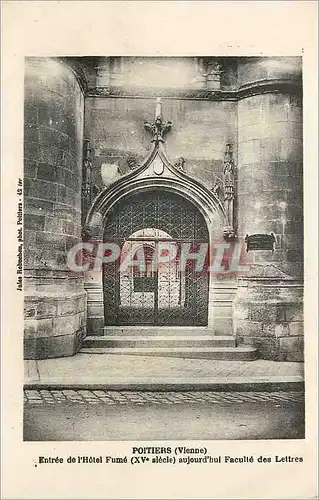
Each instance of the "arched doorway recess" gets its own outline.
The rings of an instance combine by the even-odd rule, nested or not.
[[[124,198],[114,206],[108,214],[104,232],[104,242],[116,243],[121,249],[121,257],[114,262],[103,264],[103,275],[104,314],[106,326],[142,325],[175,326],[207,326],[208,317],[209,278],[204,266],[207,262],[209,243],[209,233],[204,217],[193,203],[177,194],[157,189],[147,191]],[[199,258],[185,260],[188,254],[196,254]],[[203,264],[196,265],[199,259]]]
[[[143,162],[104,189],[95,199],[87,215],[85,228],[93,240],[102,241],[119,238],[121,247],[133,245],[134,233],[149,229],[155,232],[150,239],[147,233],[147,240],[156,253],[161,239],[159,232],[163,230],[180,249],[180,243],[189,241],[193,245],[201,240],[212,248],[215,242],[222,238],[224,228],[230,225],[221,199],[201,182],[184,170],[183,163],[173,164],[167,156],[163,138],[164,132],[169,129],[168,124],[159,116],[150,128],[148,123],[146,129],[151,128],[153,138],[150,152]],[[185,287],[179,290],[182,304],[187,288],[189,293],[187,301],[201,294],[201,305],[194,307],[187,306],[187,314],[181,315],[171,307],[165,313],[169,324],[190,325],[206,325],[220,331],[216,318],[222,302],[223,309],[221,313],[220,332],[231,329],[231,307],[234,284],[227,285],[227,301],[225,299],[225,284],[216,282],[212,275],[201,276],[198,272],[199,286],[194,278],[191,285],[185,282]],[[116,278],[116,267],[105,272],[94,271],[86,276],[86,288],[88,295],[88,324],[89,332],[97,335],[108,324],[121,324],[123,311],[119,311],[121,281]],[[150,324],[158,324],[161,315],[160,304],[164,304],[163,297],[154,297],[158,302],[150,316]],[[136,288],[139,280],[142,288],[152,286],[152,279],[135,280]],[[124,320],[127,324],[133,322],[141,324],[141,318]],[[227,302],[227,325],[225,326],[225,306]],[[172,292],[173,282],[167,289],[168,294]],[[154,278],[154,276],[139,276],[143,278]],[[154,295],[160,292],[153,290]]]

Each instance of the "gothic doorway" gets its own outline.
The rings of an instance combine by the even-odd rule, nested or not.
[[[188,326],[206,326],[208,319],[208,300],[209,284],[208,275],[205,269],[198,269],[196,259],[185,259],[185,252],[190,254],[198,252],[199,248],[206,248],[208,253],[209,234],[204,217],[194,204],[180,195],[164,190],[149,190],[123,198],[115,204],[108,214],[104,230],[104,241],[117,244],[121,251],[120,257],[116,261],[103,264],[104,317],[106,326],[137,325]]]

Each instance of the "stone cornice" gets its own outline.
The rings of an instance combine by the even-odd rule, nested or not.
[[[302,96],[302,78],[297,78],[293,79],[291,78],[289,79],[266,79],[257,81],[240,86],[237,91],[237,99],[240,100],[254,95],[258,95],[268,93],[281,92],[293,94]]]
[[[302,81],[299,77],[295,79],[277,79],[261,80],[246,84],[236,89],[206,90],[207,89],[180,89],[138,88],[126,88],[118,86],[88,88],[85,94],[86,97],[94,97],[149,99],[160,97],[182,100],[197,100],[220,101],[237,101],[251,96],[269,93],[288,93],[302,96]]]

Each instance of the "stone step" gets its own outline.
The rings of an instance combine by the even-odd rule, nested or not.
[[[92,354],[125,355],[146,356],[166,357],[202,359],[237,361],[254,361],[257,357],[257,349],[248,346],[246,347],[165,347],[138,347],[115,348],[97,347],[83,347],[80,351],[81,353]]]
[[[213,347],[235,347],[235,340],[233,336],[195,335],[157,335],[125,335],[93,336],[86,337],[83,342],[84,347],[125,347],[129,348],[140,347]]]
[[[176,326],[154,326],[146,325],[144,326],[110,326],[104,327],[101,331],[103,336],[123,336],[121,335],[130,336],[137,336],[141,335],[154,336],[185,336],[216,335],[212,327]],[[92,337],[98,337],[101,335],[92,335]]]

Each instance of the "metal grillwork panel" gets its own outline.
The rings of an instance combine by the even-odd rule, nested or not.
[[[105,238],[125,239],[137,231],[143,228],[155,228],[163,230],[170,235],[173,239],[208,240],[208,233],[205,221],[202,215],[194,205],[180,196],[169,193],[159,193],[154,191],[147,193],[142,193],[138,195],[117,203],[108,216],[107,225],[105,229]]]
[[[121,260],[103,265],[103,277],[105,320],[106,325],[199,325],[203,326],[207,324],[208,301],[208,276],[206,272],[197,273],[194,261],[188,261],[183,270],[180,265],[181,248],[184,243],[190,244],[192,249],[197,248],[199,243],[208,242],[208,231],[204,218],[194,205],[178,195],[153,191],[128,198],[118,203],[108,216],[104,236],[105,241],[114,242],[121,246]],[[169,262],[153,268],[154,255],[159,251],[159,246],[168,241],[176,246],[176,257]],[[138,254],[138,248],[144,256],[144,266],[137,265],[127,266],[123,265],[127,256]]]

